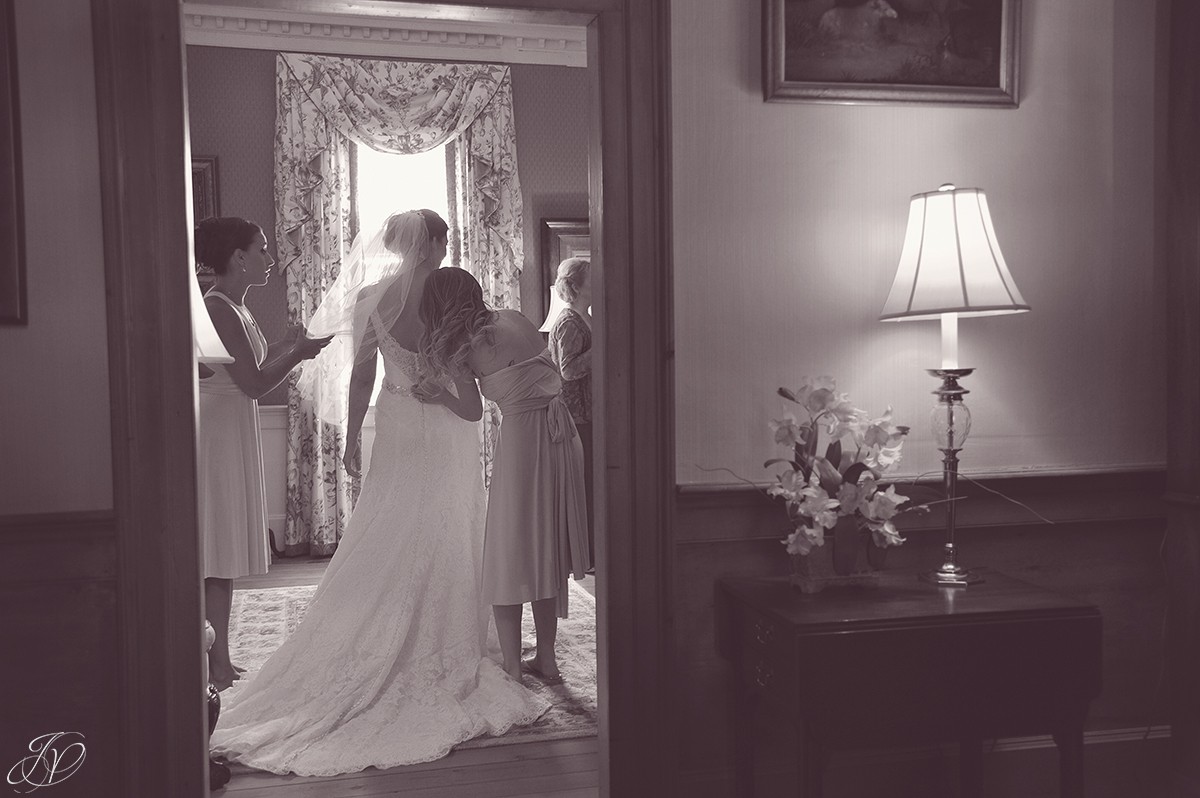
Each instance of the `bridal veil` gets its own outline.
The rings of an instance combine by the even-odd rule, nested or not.
[[[374,358],[379,345],[377,330],[389,330],[403,312],[410,296],[414,269],[430,256],[431,244],[425,218],[420,210],[393,214],[364,244],[362,232],[356,236],[340,272],[307,325],[307,334],[312,337],[335,336],[330,344],[317,357],[303,364],[297,386],[303,400],[310,402],[316,415],[325,422],[346,428],[348,413],[348,388],[353,367],[367,358]],[[373,314],[379,324],[370,323]]]

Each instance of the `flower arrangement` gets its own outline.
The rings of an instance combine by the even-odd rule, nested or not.
[[[883,474],[898,464],[909,427],[893,424],[891,407],[881,417],[873,418],[852,404],[846,394],[837,392],[835,381],[826,375],[813,379],[805,378],[801,387],[794,391],[780,387],[778,394],[798,406],[798,410],[772,422],[775,442],[790,449],[793,457],[770,459],[764,463],[765,469],[782,463],[788,467],[768,490],[769,495],[784,498],[794,530],[782,541],[790,555],[806,555],[825,544],[825,531],[835,528],[841,518],[852,517],[860,530],[869,530],[875,546],[883,548],[904,543],[892,520],[903,511],[927,509],[927,504],[900,509],[910,499],[896,493],[894,484],[885,488],[879,482]]]

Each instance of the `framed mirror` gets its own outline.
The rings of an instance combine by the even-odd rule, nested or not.
[[[589,219],[572,218],[568,219],[543,218],[540,223],[541,239],[541,259],[543,274],[543,317],[548,319],[543,331],[548,330],[553,320],[549,318],[550,310],[553,304],[553,286],[556,276],[557,267],[562,260],[573,257],[591,258]]]

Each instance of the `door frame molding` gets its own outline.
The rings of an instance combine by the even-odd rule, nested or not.
[[[125,795],[207,796],[207,740],[202,686],[203,620],[197,522],[195,418],[197,402],[189,310],[191,224],[184,52],[180,4],[158,0],[91,0],[102,188],[120,624],[122,787]],[[674,769],[670,608],[674,497],[673,309],[671,259],[670,55],[669,0],[484,0],[435,4],[344,0],[339,7],[373,13],[420,13],[444,19],[524,19],[571,23],[586,18],[594,117],[589,146],[593,259],[604,289],[598,297],[594,387],[604,412],[597,418],[597,467],[598,590],[601,795],[667,794]],[[319,0],[251,0],[254,6],[300,10],[323,7]]]

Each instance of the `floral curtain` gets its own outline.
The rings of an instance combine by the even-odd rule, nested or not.
[[[365,60],[303,54],[280,54],[277,59],[276,234],[281,264],[286,275],[289,323],[306,324],[340,269],[342,254],[350,247],[349,141],[391,153],[417,153],[459,138],[469,156],[458,191],[466,206],[481,208],[464,228],[466,264],[491,293],[507,284],[511,289],[497,305],[515,308],[521,261],[521,203],[508,67],[496,65]],[[294,376],[289,384],[288,506],[284,538],[285,553],[326,556],[336,548],[356,495],[356,486],[339,461],[344,447],[341,430],[321,422],[299,397]],[[485,465],[491,452],[484,448]]]
[[[494,114],[483,116],[454,142],[454,210],[461,232],[461,266],[471,272],[481,283],[485,301],[494,308],[520,309],[520,265],[523,261],[522,208],[516,161],[515,134],[510,81],[504,81],[497,91]],[[491,467],[499,432],[500,412],[495,403],[485,399],[481,453],[485,484],[490,485]],[[513,146],[497,147],[500,142],[513,142]]]

